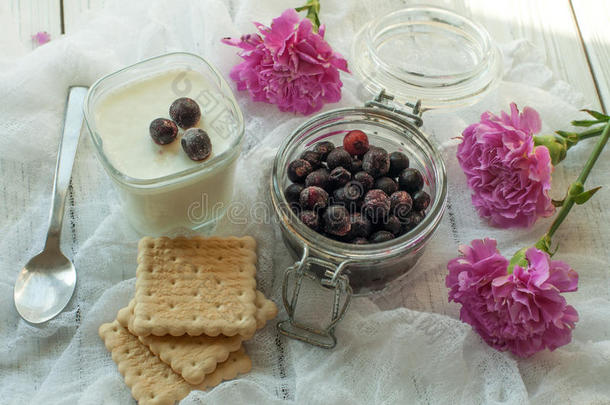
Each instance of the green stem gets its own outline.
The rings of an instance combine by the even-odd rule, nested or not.
[[[578,139],[579,141],[601,135],[603,131],[606,126],[602,126],[602,127],[591,128],[578,134]]]
[[[585,182],[588,176],[610,137],[610,121],[604,126],[598,141],[576,181],[570,185],[568,193],[558,214],[545,235],[536,243],[536,247],[546,251],[550,254],[550,247],[551,239],[561,224],[565,219],[575,203],[575,199],[579,194],[583,192]]]
[[[294,9],[298,12],[307,10],[307,14],[306,16],[312,23],[314,32],[318,32],[320,24],[319,16],[320,8],[320,4],[319,0],[308,0],[306,4],[303,6]]]

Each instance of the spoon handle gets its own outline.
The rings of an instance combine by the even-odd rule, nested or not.
[[[84,113],[83,108],[84,101],[88,89],[85,87],[70,87],[66,110],[64,120],[63,132],[59,147],[53,188],[52,201],[48,233],[45,248],[54,249],[59,250],[60,238],[66,196],[71,177],[71,174],[80,136]]]

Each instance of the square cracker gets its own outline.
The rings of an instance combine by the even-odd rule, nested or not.
[[[139,338],[154,354],[171,367],[173,371],[181,375],[188,383],[196,385],[202,383],[208,374],[214,371],[218,363],[225,362],[230,353],[240,349],[243,338],[239,335],[228,337],[221,335],[212,338],[205,335],[194,337],[187,335],[175,337],[170,335],[162,336],[149,335],[149,336]],[[274,302],[267,299],[261,292],[257,291],[255,304],[257,308],[256,317],[257,329],[264,327],[267,321],[273,319],[277,314],[277,308]],[[120,310],[117,319],[121,325],[131,330],[132,324],[134,303],[132,299],[129,306]]]
[[[251,361],[242,349],[230,354],[226,361],[222,363],[198,385],[192,385],[185,381],[180,375],[173,372],[170,367],[153,354],[149,349],[116,320],[111,323],[100,325],[99,334],[118,367],[120,373],[124,376],[125,382],[131,389],[132,395],[140,405],[171,405],[187,396],[191,390],[196,389],[203,390],[217,385],[224,380],[235,378],[238,374],[248,372],[251,368]]]
[[[155,335],[160,336],[167,335],[180,336],[186,334],[193,336],[205,335],[214,336],[221,334],[228,336],[240,335],[249,339],[256,330],[255,307],[256,241],[250,237],[205,238],[201,237],[186,238],[182,237],[172,239],[165,237],[155,238],[145,237],[139,241],[138,267],[136,273],[136,290],[132,332],[139,336]]]

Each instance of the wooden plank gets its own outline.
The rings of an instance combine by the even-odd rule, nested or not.
[[[555,77],[569,83],[573,88],[582,93],[586,106],[600,109],[600,102],[570,5],[570,0],[450,0],[409,1],[408,6],[418,4],[435,5],[452,9],[477,21],[486,27],[493,39],[498,43],[506,43],[518,39],[527,39],[544,53],[547,65],[552,71]],[[582,7],[595,18],[596,25],[588,28],[588,34],[591,38],[592,47],[595,47],[595,55],[597,62],[596,74],[600,74],[599,81],[604,82],[607,101],[610,96],[608,86],[610,79],[609,55],[610,47],[603,47],[602,35],[607,32],[601,24],[610,20],[610,7],[605,7],[604,13],[595,13],[594,3],[599,4],[598,0],[576,0],[577,3],[587,3],[590,7]],[[102,8],[106,0],[64,0],[64,10],[66,33],[70,30],[84,11]],[[606,33],[606,44],[610,41]]]
[[[530,41],[538,48],[543,51],[546,58],[546,64],[552,71],[555,78],[560,79],[568,83],[583,95],[585,104],[593,108],[600,108],[600,103],[575,21],[570,7],[569,0],[505,0],[499,1],[477,0],[454,0],[457,10],[479,22],[486,27],[493,39],[499,43],[506,43],[516,39],[526,39]]]
[[[9,13],[18,31],[18,37],[27,49],[32,49],[36,46],[32,40],[32,35],[44,30],[50,34],[52,39],[56,39],[61,35],[60,16],[60,4],[59,0],[9,0],[9,5],[5,4],[2,11]]]
[[[517,39],[526,38],[545,53],[546,63],[556,77],[568,83],[582,93],[586,104],[593,108],[602,108],[589,67],[570,5],[570,0],[501,0],[492,2],[487,0],[429,0],[424,3],[446,7],[468,16],[484,25],[496,42],[505,43]],[[601,7],[597,0],[573,0],[577,17],[582,21],[581,27],[601,93],[607,104],[610,99],[610,38],[605,25],[610,19],[610,7]],[[15,14],[21,16],[23,37],[28,40],[35,25],[43,18],[54,19],[57,26],[57,17],[51,17],[58,13],[58,1],[48,0],[41,1],[31,0],[11,0],[11,6]],[[64,0],[64,16],[66,33],[73,29],[83,12],[102,8],[106,0]]]
[[[75,29],[78,25],[79,21],[84,13],[101,9],[107,0],[64,0],[64,18],[65,32],[68,33]]]
[[[572,4],[578,25],[587,51],[598,89],[601,100],[606,112],[610,111],[610,29],[608,25],[610,22],[610,4],[596,0],[572,0]]]

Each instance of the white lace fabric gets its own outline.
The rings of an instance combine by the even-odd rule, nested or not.
[[[449,206],[442,223],[412,275],[395,283],[379,296],[355,299],[337,330],[339,345],[330,352],[279,336],[273,322],[246,344],[254,365],[252,372],[205,392],[192,392],[182,404],[376,403],[485,404],[610,403],[610,297],[608,179],[610,160],[606,151],[589,178],[588,184],[605,186],[586,206],[576,207],[556,236],[561,246],[556,258],[569,262],[580,274],[579,291],[566,296],[581,314],[572,343],[553,352],[542,352],[525,361],[490,348],[458,318],[459,306],[447,303],[446,262],[457,255],[457,245],[488,236],[498,239],[501,251],[507,255],[537,240],[551,220],[540,220],[532,229],[504,230],[490,228],[474,213],[462,173],[455,159],[456,136],[486,109],[498,113],[513,101],[536,108],[542,116],[544,132],[569,127],[569,121],[579,116],[583,99],[567,84],[554,79],[538,53],[525,40],[503,45],[505,70],[503,82],[479,104],[462,110],[425,112],[423,129],[441,145],[449,174]],[[96,157],[87,133],[83,131],[67,203],[62,247],[75,263],[79,275],[75,297],[61,315],[42,326],[31,326],[20,319],[13,306],[13,285],[19,268],[42,247],[48,215],[52,177],[68,85],[90,84],[103,75],[144,58],[176,50],[196,52],[216,65],[225,77],[238,59],[233,48],[220,44],[220,38],[255,31],[251,21],[267,23],[289,5],[282,1],[164,1],[152,2],[109,2],[104,10],[84,16],[81,25],[69,35],[20,56],[14,48],[8,57],[0,57],[0,186],[0,259],[0,402],[11,404],[127,404],[135,402],[97,333],[100,324],[112,320],[133,294],[138,235],[127,223],[113,186]],[[236,198],[248,205],[258,201],[269,202],[269,180],[272,161],[280,141],[307,118],[279,111],[272,105],[252,102],[244,92],[235,92],[246,119],[246,142],[237,169]],[[283,270],[293,262],[272,219],[258,224],[247,213],[244,224],[224,221],[218,233],[255,236],[259,244],[258,287],[279,304],[281,320],[285,317],[280,295]],[[323,17],[329,42],[350,61],[350,42],[356,30],[373,14],[383,12],[375,4],[359,1],[324,1]],[[574,147],[553,174],[553,196],[560,199],[591,150],[592,142]],[[343,73],[343,100],[324,109],[362,105],[365,100],[356,78]],[[309,303],[315,307],[325,304],[312,296]]]

